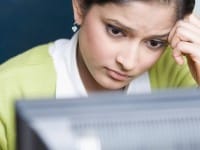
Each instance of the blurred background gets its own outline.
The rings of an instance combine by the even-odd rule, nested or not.
[[[196,1],[196,5],[194,11],[194,12],[200,16],[200,0],[194,0]]]
[[[72,34],[71,28],[73,23],[72,7],[71,0],[0,0],[0,64],[9,58],[18,54],[25,50],[29,49],[37,45],[53,41],[59,38],[70,38]],[[195,14],[196,13],[200,15],[200,0],[196,0]]]
[[[61,38],[70,38],[72,34],[71,27],[73,23],[71,0],[0,0],[0,63],[17,54],[34,46],[56,40],[56,39]]]

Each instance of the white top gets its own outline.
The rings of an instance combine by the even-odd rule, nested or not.
[[[80,76],[79,73],[76,59],[76,54],[78,38],[78,31],[72,38],[71,40],[65,39],[60,39],[56,41],[50,46],[49,51],[50,55],[52,56],[56,72],[57,77],[56,84],[56,98],[77,97],[84,96],[88,96],[87,92],[84,86]],[[127,87],[125,91],[127,94],[146,93],[152,92],[151,91],[151,90],[148,72],[145,72],[145,73],[133,80]]]

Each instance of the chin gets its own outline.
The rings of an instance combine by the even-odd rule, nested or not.
[[[124,88],[127,84],[118,82],[111,81],[113,82],[107,81],[103,81],[105,82],[101,82],[101,86],[105,88],[105,89],[112,90],[116,90]]]

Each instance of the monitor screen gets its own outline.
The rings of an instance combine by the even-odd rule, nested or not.
[[[95,94],[85,98],[58,99],[24,100],[17,101],[16,106],[17,132],[17,146],[19,150],[73,150],[162,150],[200,150],[200,91],[197,89],[186,89],[184,90],[172,90],[156,92],[149,94],[125,95],[121,93],[117,93]]]

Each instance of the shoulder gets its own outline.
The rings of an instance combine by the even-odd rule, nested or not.
[[[11,58],[4,63],[0,65],[0,72],[4,72],[14,70],[19,70],[28,69],[31,67],[38,67],[46,65],[49,65],[53,63],[52,57],[50,56],[49,49],[52,46],[63,45],[67,45],[69,41],[68,39],[60,39],[53,42],[37,46],[30,49],[16,56]]]
[[[53,69],[53,64],[51,58],[51,57],[48,52],[48,48],[50,44],[44,44],[46,45],[41,45],[33,48],[24,52],[24,53],[18,55],[10,59],[4,63],[0,66],[0,77],[3,78],[15,78],[13,79],[26,78],[28,75],[29,77],[33,76],[37,76],[37,74],[38,74],[42,76],[45,71],[48,70]]]
[[[12,89],[16,91],[18,91],[24,95],[28,95],[26,96],[37,94],[39,95],[41,93],[36,93],[40,90],[46,86],[45,90],[46,89],[50,88],[52,89],[55,84],[55,74],[53,62],[51,57],[49,54],[48,50],[51,43],[47,44],[38,46],[26,51],[25,52],[14,57],[10,59],[4,63],[0,66],[0,82],[2,83],[0,86],[6,90]]]
[[[21,69],[27,66],[36,65],[40,65],[44,63],[49,61],[50,59],[50,57],[48,53],[48,48],[50,44],[49,42],[49,44],[41,45],[28,50],[16,56],[11,58],[4,63],[0,65],[0,72],[15,69]]]
[[[188,87],[192,87],[196,86],[196,84],[191,74],[186,61],[184,65],[178,65],[173,58],[172,54],[172,50],[169,48],[167,48],[164,53],[158,61],[151,69],[149,73],[150,73],[150,80],[153,88],[175,88],[180,87],[184,88]]]

